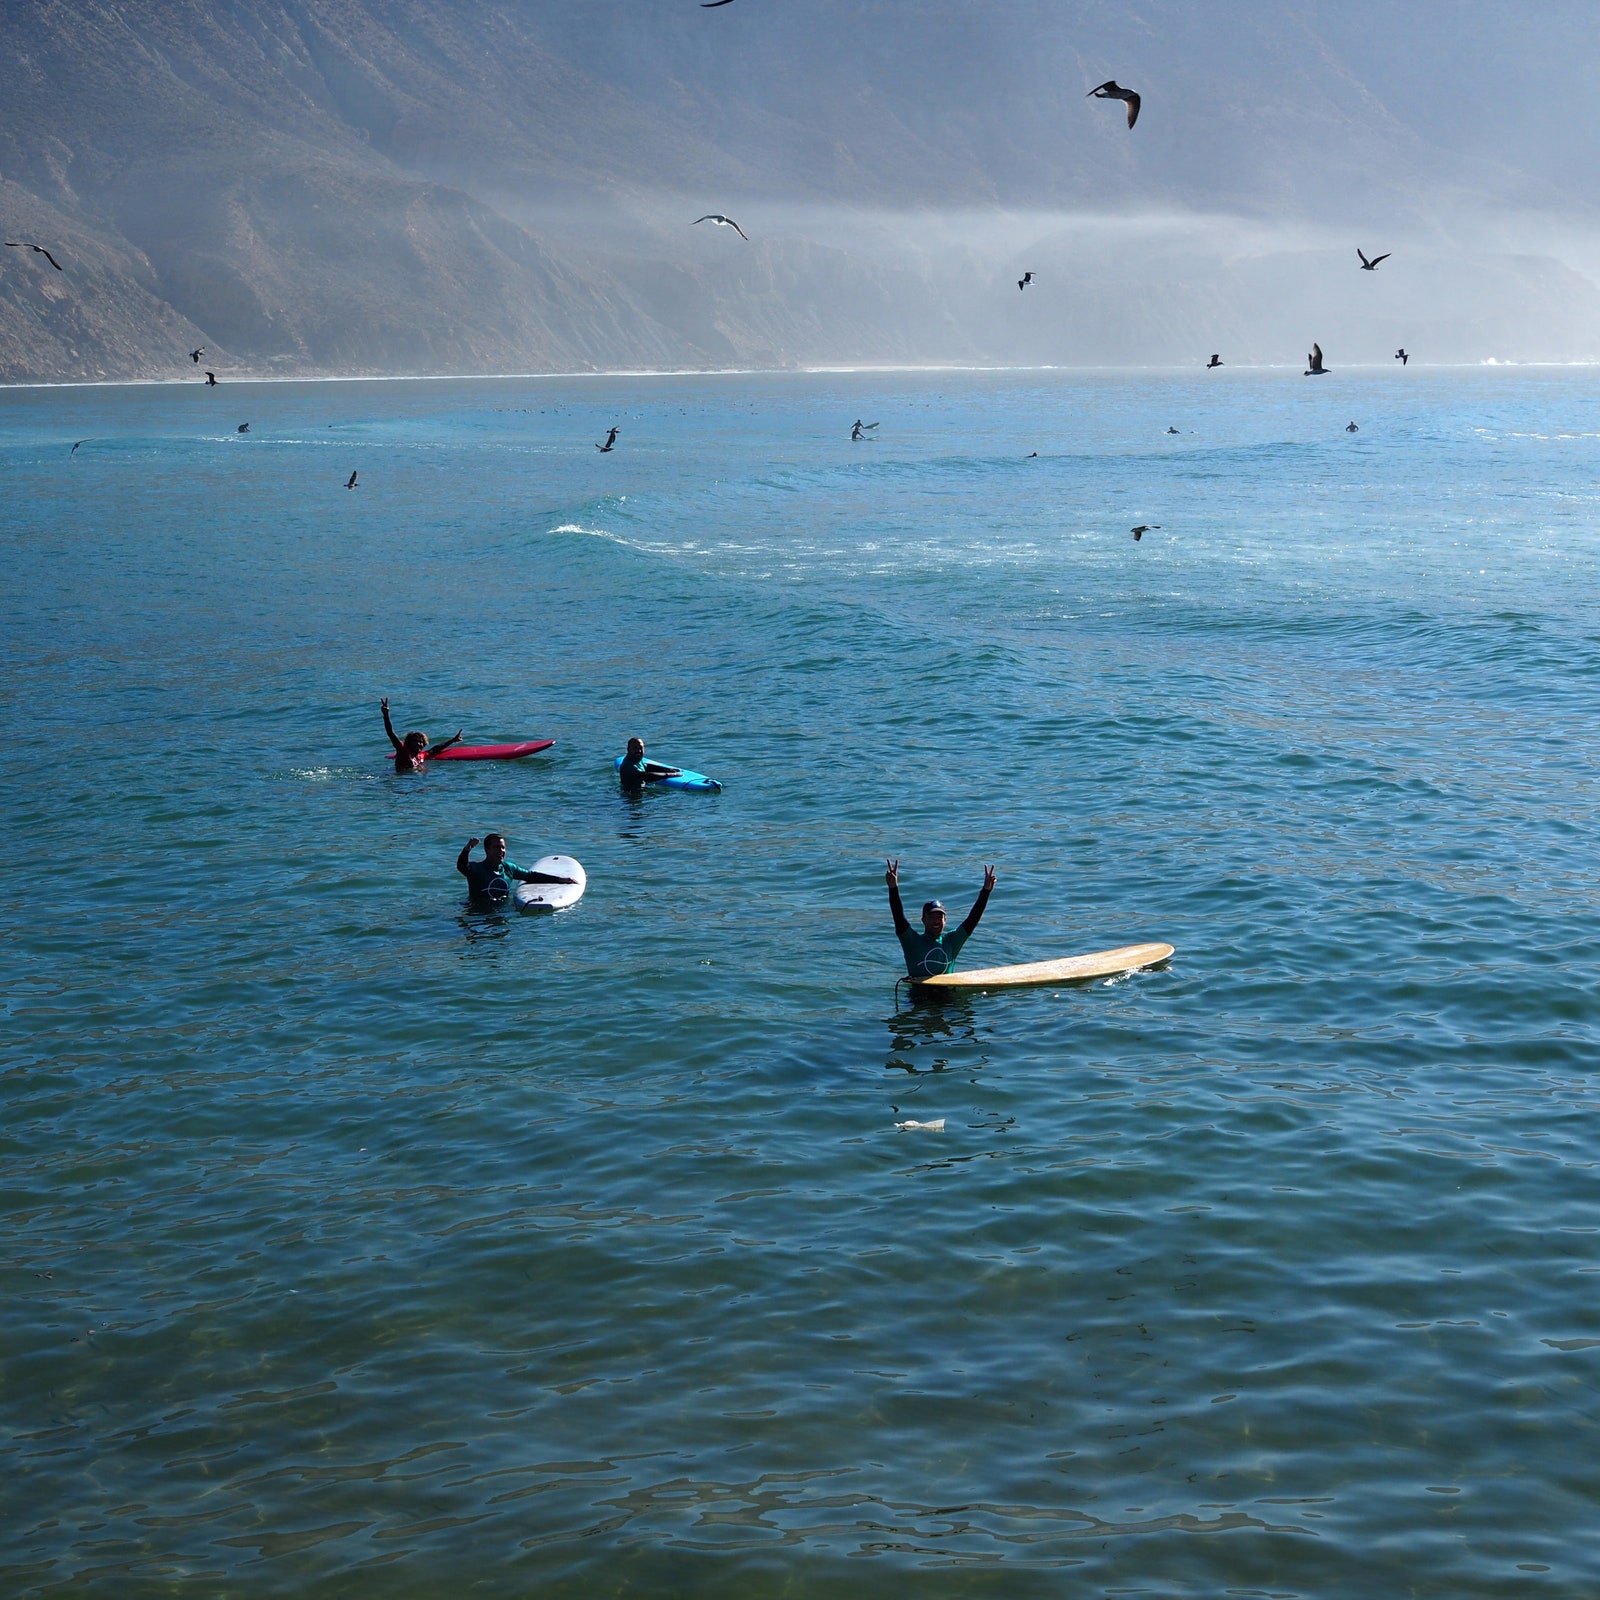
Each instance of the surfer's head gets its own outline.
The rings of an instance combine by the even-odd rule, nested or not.
[[[626,749],[627,759],[631,761],[636,761],[644,757],[645,749],[643,741],[637,737],[629,738]]]
[[[498,833],[490,833],[484,836],[483,847],[486,861],[492,865],[497,866],[507,858],[507,846],[504,837]]]
[[[921,915],[925,932],[931,938],[938,938],[944,930],[947,921],[945,909],[939,901],[932,900],[924,904]]]
[[[402,742],[406,753],[413,756],[428,747],[428,739],[425,733],[418,731],[411,731],[406,734]]]

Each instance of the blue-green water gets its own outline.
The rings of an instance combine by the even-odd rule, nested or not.
[[[1600,1131],[1596,1131],[1600,441],[1592,375],[1411,369],[1305,381],[1287,374],[726,377],[8,392],[0,395],[0,560],[6,756],[0,1124],[0,1588],[8,1595],[930,1595],[1578,1596],[1600,1586]],[[966,964],[993,965],[1159,937],[1179,948],[1169,969],[1093,986],[897,1006],[883,857],[899,856],[909,904],[938,893],[960,917],[990,860],[1001,880]],[[591,887],[577,910],[543,920],[465,910],[454,854],[493,827],[523,862],[559,849],[583,860]],[[559,741],[543,757],[393,776],[376,707],[386,693],[402,728]],[[726,782],[722,795],[618,795],[609,765],[629,734]]]

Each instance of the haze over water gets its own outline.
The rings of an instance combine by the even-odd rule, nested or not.
[[[1595,1042],[1598,425],[1586,372],[1406,371],[821,375],[0,391],[7,780],[0,1137],[4,1158],[0,1587],[15,1595],[882,1594],[1582,1595],[1598,1583]],[[1000,882],[967,966],[1169,939],[1171,967],[1106,984],[907,1006],[881,878],[898,855],[908,904],[939,895],[959,918],[992,860]],[[590,874],[581,906],[548,920],[466,910],[454,854],[494,827],[519,861],[570,851]],[[557,740],[542,757],[393,776],[376,705],[387,693],[401,729]],[[725,782],[722,795],[618,795],[609,764],[628,734]]]

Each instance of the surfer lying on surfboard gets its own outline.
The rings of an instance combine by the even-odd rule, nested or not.
[[[408,732],[403,739],[396,734],[390,716],[389,701],[385,696],[380,703],[385,729],[394,750],[394,764],[397,774],[421,771],[430,753],[438,754],[461,741],[464,730],[458,729],[457,734],[430,750],[427,734],[419,731]]]
[[[469,893],[474,904],[481,907],[505,905],[512,895],[514,882],[557,884],[573,884],[577,879],[521,869],[507,859],[507,844],[502,834],[490,833],[483,838],[484,859],[475,862],[470,859],[470,852],[481,842],[475,837],[471,838],[458,857],[456,868],[468,881]]]
[[[625,755],[618,769],[620,781],[624,790],[630,793],[639,793],[646,783],[659,782],[667,778],[680,776],[681,769],[645,760],[645,745],[641,739],[634,737],[628,740]]]
[[[898,885],[898,859],[888,859],[886,881],[895,929],[905,957],[909,976],[914,982],[949,971],[963,945],[978,926],[996,881],[994,866],[985,865],[982,889],[964,921],[955,930],[947,930],[946,910],[938,900],[927,901],[922,908],[923,932],[914,930],[905,916]]]

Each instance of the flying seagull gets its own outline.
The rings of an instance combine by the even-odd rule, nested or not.
[[[706,221],[710,221],[719,226],[731,227],[748,243],[748,237],[736,222],[724,215],[718,214],[708,214],[696,220],[693,225],[698,225]]]
[[[217,386],[217,379],[215,373],[207,368],[205,375],[207,386]]]
[[[1361,249],[1357,246],[1357,252],[1361,265],[1361,270],[1368,271],[1375,271],[1380,263],[1389,258],[1390,253],[1385,253],[1370,259],[1365,256]]]
[[[63,270],[49,250],[44,246],[27,242],[17,241],[5,241],[6,247],[17,248],[26,248],[43,255],[53,268],[59,271]]]
[[[1130,129],[1135,125],[1141,107],[1141,96],[1135,91],[1121,87],[1113,80],[1109,80],[1089,92],[1085,97],[1094,97],[1127,102],[1127,124]]]
[[[1302,375],[1309,376],[1327,375],[1327,370],[1323,364],[1323,356],[1319,344],[1314,343],[1312,349],[1307,358],[1308,362],[1308,369]]]
[[[602,453],[609,453],[613,449],[615,441],[620,431],[618,427],[614,426],[609,429],[608,436],[604,444],[597,444],[596,448]]]
[[[190,352],[190,358],[193,363],[198,365],[201,358],[205,353],[205,347],[199,347]]]
[[[1402,347],[1396,350],[1394,358],[1402,361],[1403,366],[1408,364],[1409,358],[1409,353]]]
[[[1224,364],[1221,359],[1219,354],[1213,353],[1207,365],[1207,370],[1214,368],[1220,367]]]
[[[358,486],[358,472],[353,470],[345,486],[348,491]]]
[[[1131,529],[1133,539],[1137,542],[1141,540],[1144,532],[1154,530],[1159,531],[1161,525],[1139,525]]]
[[[76,453],[76,451],[81,445],[91,441],[87,440],[81,440],[74,443],[70,452],[69,451],[69,456]]]
[[[1033,282],[1034,275],[1031,270],[1025,270],[1023,277],[1018,282],[1019,291],[1024,290],[1027,286]]]

